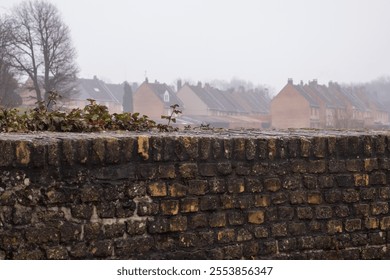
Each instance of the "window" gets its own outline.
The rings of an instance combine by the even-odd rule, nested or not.
[[[99,88],[94,88],[95,93],[96,92],[100,92]]]
[[[164,102],[169,102],[169,95],[168,91],[165,91],[164,96]]]

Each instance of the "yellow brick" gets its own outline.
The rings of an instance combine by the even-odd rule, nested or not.
[[[147,136],[139,136],[138,139],[138,154],[145,160],[149,159],[149,137]]]
[[[248,213],[248,222],[254,224],[260,224],[264,223],[264,212],[262,211],[253,211]]]

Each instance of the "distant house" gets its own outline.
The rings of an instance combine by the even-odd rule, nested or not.
[[[116,95],[123,94],[119,92],[123,90],[123,85],[117,85],[107,84],[95,76],[93,79],[85,79],[81,78],[77,80],[72,91],[69,96],[65,96],[57,101],[57,108],[64,109],[83,108],[91,102],[87,99],[94,99],[98,104],[105,105],[111,113],[119,113],[123,111],[121,101],[116,98]],[[31,80],[29,78],[20,90],[20,95],[22,99],[22,107],[35,107],[37,102],[35,91],[33,89]]]
[[[151,83],[146,79],[138,88],[133,94],[133,106],[134,112],[138,112],[156,121],[160,121],[162,115],[170,115],[172,111],[171,105],[177,104],[181,107],[178,109],[183,108],[183,103],[177,96],[173,89],[164,83],[160,83],[156,81],[155,83]]]
[[[124,87],[121,85],[108,85],[103,81],[94,76],[94,79],[78,79],[78,80],[74,89],[70,96],[63,99],[61,103],[62,107],[68,109],[79,108],[83,108],[91,102],[87,100],[89,99],[95,100],[97,104],[105,105],[111,113],[121,113],[123,109],[121,101],[117,99],[114,93],[116,91],[120,91],[120,87]]]
[[[187,83],[179,89],[177,95],[184,102],[183,114],[183,118],[192,119],[193,121],[200,120],[204,123],[208,123],[214,126],[224,124],[224,127],[261,127],[263,123],[269,122],[269,106],[270,100],[267,94],[259,91],[231,90],[223,91],[206,84],[203,87],[200,82],[196,85],[191,85]]]
[[[304,89],[303,84],[294,85],[292,79],[289,79],[287,84],[271,102],[271,121],[272,127],[281,129],[292,128],[319,128],[320,118],[319,112],[320,108],[319,102],[314,98]]]
[[[336,83],[329,82],[328,86],[318,84],[316,80],[311,81],[306,84],[301,83],[294,86],[292,79],[289,79],[287,84],[271,102],[271,123],[273,128],[283,129],[290,128],[346,128],[381,127],[389,125],[389,116],[384,107],[377,101],[373,95],[364,88],[342,87]]]

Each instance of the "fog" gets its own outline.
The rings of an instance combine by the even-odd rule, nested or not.
[[[96,1],[76,0],[51,0],[61,11],[64,20],[71,29],[72,40],[77,50],[81,77],[90,78],[94,75],[112,82],[119,83],[125,80],[141,82],[147,75],[150,80],[172,83],[178,78],[195,81],[230,80],[237,77],[255,84],[265,84],[277,93],[286,83],[287,79],[304,80],[317,79],[321,83],[326,83],[330,80],[342,83],[365,82],[390,74],[390,41],[389,37],[390,31],[390,0],[332,0],[328,1],[310,0],[287,0],[283,1],[247,0],[234,1],[174,0],[159,1],[155,0],[138,1],[128,0]],[[0,12],[3,13],[20,1],[10,0],[0,0]]]

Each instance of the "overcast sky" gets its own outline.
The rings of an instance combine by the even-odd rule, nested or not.
[[[217,79],[229,80],[234,77],[250,81],[256,84],[265,84],[277,92],[286,84],[288,78],[292,78],[297,82],[318,79],[319,83],[326,83],[330,80],[344,83],[369,81],[381,76],[390,75],[390,1],[385,0],[164,0],[49,0],[59,8],[65,22],[70,28],[73,41],[78,53],[78,61],[81,71],[80,76],[86,78],[94,75],[118,83],[125,80],[142,82],[145,77],[145,70],[150,81],[156,80],[170,84],[179,78],[196,82]],[[21,1],[15,0],[0,0],[0,12],[4,13],[8,9]]]

